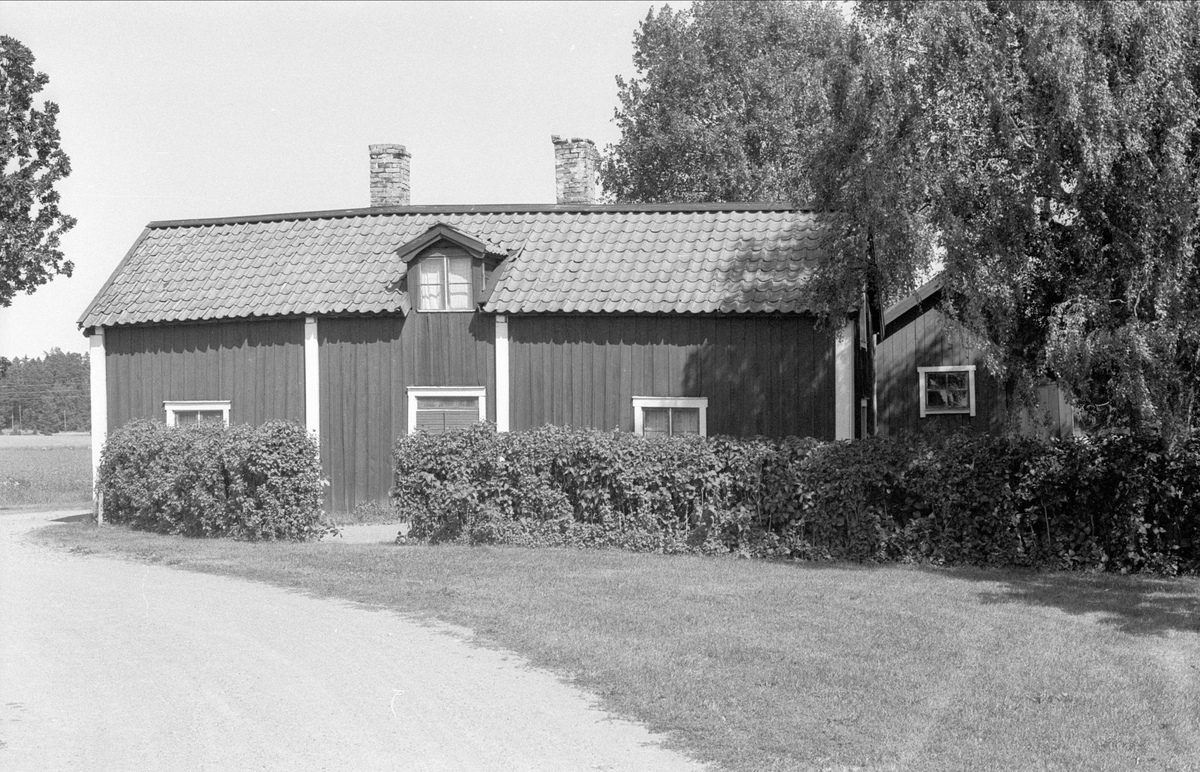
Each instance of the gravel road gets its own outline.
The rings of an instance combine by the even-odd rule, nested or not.
[[[10,772],[29,770],[277,770],[492,770],[700,770],[704,767],[662,747],[645,728],[597,710],[589,696],[528,665],[515,655],[472,646],[468,632],[425,626],[399,616],[256,583],[110,559],[57,552],[25,541],[23,533],[65,513],[0,515],[0,769]]]

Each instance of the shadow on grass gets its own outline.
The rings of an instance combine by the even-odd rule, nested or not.
[[[1000,591],[980,592],[980,600],[986,604],[1016,603],[1025,605],[1054,607],[1073,615],[1097,615],[1099,622],[1125,633],[1147,636],[1160,635],[1169,631],[1200,633],[1200,579],[1089,574],[989,572],[979,571],[949,571],[956,577],[995,582],[1003,586]]]
[[[1089,573],[1041,572],[1031,569],[1001,569],[966,567],[906,566],[902,569],[993,585],[978,594],[980,602],[986,605],[1007,603],[1057,608],[1071,615],[1095,615],[1100,623],[1128,634],[1147,636],[1160,635],[1170,631],[1200,633],[1200,576],[1173,577]],[[837,561],[771,561],[804,570],[871,571],[900,569],[901,565],[892,563],[856,563]]]

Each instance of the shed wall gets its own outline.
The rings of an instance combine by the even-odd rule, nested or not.
[[[389,315],[319,319],[318,327],[321,391],[321,440],[323,465],[332,485],[327,489],[326,506],[330,512],[348,512],[364,502],[386,502],[392,482],[391,451],[397,437],[407,432],[407,386],[484,386],[487,390],[487,413],[490,421],[495,417],[494,318],[474,313],[411,313],[406,317]]]
[[[633,431],[632,396],[708,397],[708,434],[785,436],[794,435],[833,439],[835,411],[833,337],[817,331],[812,318],[796,316],[599,315],[595,316],[512,316],[509,321],[512,428],[518,430],[549,424]]]
[[[1002,383],[986,371],[980,352],[956,340],[948,331],[942,315],[931,304],[917,307],[889,326],[889,335],[876,347],[876,366],[878,409],[878,434],[883,435],[960,431],[1000,432],[1005,430],[1009,411]],[[976,365],[976,416],[958,415],[941,415],[920,417],[918,366]],[[1070,437],[1074,431],[1073,411],[1059,387],[1051,382],[1038,387],[1035,406],[1022,410],[1014,425],[1024,433],[1042,436]]]
[[[256,424],[271,420],[304,421],[303,319],[268,319],[262,320],[106,328],[105,351],[108,410],[108,427],[110,431],[136,418],[165,420],[163,401],[188,400],[230,400],[230,422]]]

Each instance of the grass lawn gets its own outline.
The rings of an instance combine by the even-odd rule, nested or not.
[[[77,551],[113,554],[265,581],[473,628],[479,641],[511,649],[600,695],[604,706],[665,733],[676,747],[732,770],[852,769],[891,770],[1200,770],[1200,580],[792,563],[586,551],[337,544],[256,544],[160,536],[75,523],[45,529],[35,537]]]
[[[0,435],[0,509],[89,505],[91,498],[91,469],[90,434],[63,434],[59,435]]]

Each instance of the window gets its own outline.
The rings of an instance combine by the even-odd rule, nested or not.
[[[974,416],[976,412],[975,395],[975,365],[961,366],[918,367],[920,403],[920,417],[944,414],[958,414]]]
[[[417,260],[417,308],[422,311],[470,311],[473,305],[472,258],[461,249],[445,249]]]
[[[435,434],[466,427],[486,419],[486,390],[482,387],[409,387],[408,392],[408,418],[409,434],[420,430]]]
[[[707,397],[635,397],[633,399],[635,433],[649,437],[692,435],[707,436]]]
[[[229,424],[230,401],[166,401],[164,405],[167,425],[178,426],[208,422]]]

